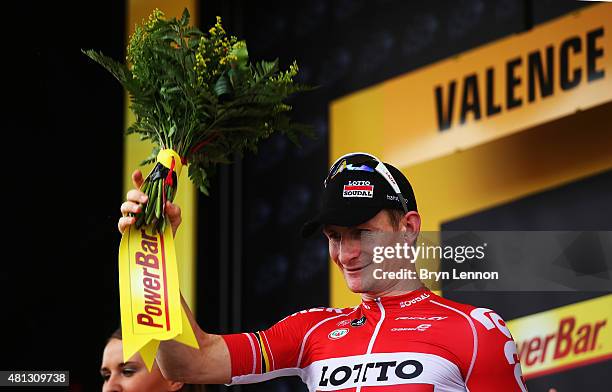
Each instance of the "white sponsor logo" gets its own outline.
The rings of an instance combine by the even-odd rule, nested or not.
[[[403,317],[398,317],[394,320],[410,320],[429,321],[439,321],[449,318],[446,316],[401,316]]]
[[[489,309],[485,308],[475,308],[470,312],[470,316],[479,322],[488,330],[496,328],[506,336],[507,338],[512,339],[510,332],[505,323],[499,315],[493,311]]]
[[[340,328],[342,329],[337,329],[329,333],[328,337],[332,340],[336,340],[341,338],[347,335],[349,331],[349,330],[345,328]]]
[[[370,181],[366,181],[357,180],[353,181],[349,181],[347,185],[348,186],[367,186],[371,185]]]
[[[431,327],[433,325],[429,324],[421,324],[415,327],[405,327],[391,328],[391,331],[394,332],[415,331],[417,331],[421,332],[425,331]]]
[[[351,322],[351,320],[347,319],[345,320],[343,320],[337,323],[337,326],[346,326],[350,324]]]
[[[394,195],[395,196],[390,195],[386,195],[387,199],[393,201],[400,201],[398,196]]]
[[[365,387],[390,386],[389,390],[410,389],[399,385],[412,384],[440,384],[439,374],[444,374],[445,380],[445,385],[462,385],[462,377],[458,367],[453,363],[442,357],[436,355],[416,352],[395,352],[393,353],[378,353],[332,358],[316,361],[305,367],[301,373],[310,391],[326,391],[353,390],[360,387],[366,389]],[[451,388],[437,388],[441,390],[451,390]]]
[[[417,377],[423,373],[423,364],[416,360],[412,359],[408,359],[403,361],[365,362],[352,367],[344,365],[330,369],[327,365],[323,367],[321,376],[318,387],[326,387],[330,385],[336,387],[341,386],[354,377],[353,373],[357,374],[356,380],[359,380],[363,369],[364,369],[362,381],[367,381],[367,370],[372,369],[370,377],[376,377],[377,381],[388,381],[392,375],[399,379],[409,380]]]
[[[420,296],[407,301],[400,302],[400,306],[401,308],[408,307],[414,304],[422,301],[430,297],[430,294],[425,293],[421,295]]]
[[[373,198],[373,190],[374,186],[368,181],[349,181],[343,188],[343,197],[358,197]]]

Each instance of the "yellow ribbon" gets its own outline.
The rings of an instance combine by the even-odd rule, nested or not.
[[[160,341],[173,339],[194,348],[198,348],[198,344],[185,312],[181,306],[177,262],[171,225],[167,224],[163,234],[156,231],[152,225],[144,226],[139,229],[132,225],[124,233],[121,240],[119,252],[119,280],[123,349],[123,357],[126,361],[139,351],[147,368],[151,370]],[[175,160],[175,171],[179,177],[182,166],[180,158],[173,150],[161,150],[158,156],[158,162],[170,169],[173,156]]]
[[[163,149],[158,152],[157,158],[157,162],[161,163],[164,166],[169,169],[172,167],[172,160],[174,157],[175,165],[174,170],[177,174],[177,178],[180,177],[181,172],[182,168],[182,162],[181,158],[174,150],[170,149]]]

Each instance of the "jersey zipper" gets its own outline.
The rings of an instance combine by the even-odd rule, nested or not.
[[[381,316],[375,328],[369,343],[367,350],[366,355],[372,353],[373,346],[375,342],[380,329],[385,318],[385,310],[379,297],[374,300],[378,306],[380,310],[381,314]],[[360,392],[361,390],[361,385],[359,385],[356,390],[356,392]]]

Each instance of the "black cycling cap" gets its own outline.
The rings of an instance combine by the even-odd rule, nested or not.
[[[304,238],[313,234],[321,225],[330,224],[349,227],[361,224],[371,219],[383,209],[395,209],[405,211],[417,211],[416,200],[411,185],[406,177],[395,167],[387,163],[383,163],[374,156],[364,153],[352,153],[344,156],[337,160],[332,166],[324,183],[325,187],[323,193],[319,213],[303,225],[301,234]]]

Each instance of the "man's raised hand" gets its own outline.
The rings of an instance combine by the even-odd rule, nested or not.
[[[129,212],[135,214],[140,212],[148,200],[147,195],[140,191],[140,189],[144,181],[141,171],[137,169],[132,174],[132,180],[134,187],[134,189],[129,190],[126,196],[126,201],[122,204],[120,208],[122,215],[118,222],[118,229],[122,234],[128,227],[136,222],[136,217],[128,216]],[[181,222],[181,209],[176,205],[167,200],[165,207],[165,213],[172,228],[173,236],[175,234]]]

